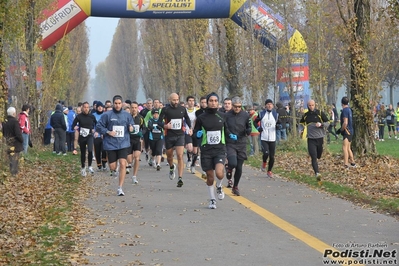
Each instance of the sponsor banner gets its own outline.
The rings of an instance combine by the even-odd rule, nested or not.
[[[229,18],[231,0],[206,1],[200,0],[91,0],[91,16],[102,17],[140,18],[154,18],[175,19],[184,18],[188,19],[201,18]]]
[[[41,49],[45,50],[53,45],[73,29],[81,23],[88,17],[84,11],[73,1],[63,0],[59,0],[50,5],[49,9],[43,11],[42,15],[48,19],[40,22],[40,27],[42,38],[41,42],[38,44]]]
[[[309,80],[309,67],[307,66],[294,66],[291,68],[292,82],[307,81]],[[277,77],[278,81],[285,82],[289,82],[289,72],[284,68],[279,68],[277,72]]]
[[[42,40],[48,37],[49,35],[53,33],[70,20],[77,15],[82,11],[80,7],[73,1],[70,1],[56,11],[53,14],[40,24],[40,32],[42,36]]]
[[[291,65],[294,66],[308,66],[308,53],[292,53],[291,56]]]
[[[195,4],[196,0],[160,0],[156,1],[146,0],[127,0],[127,10],[136,11],[136,12],[157,11],[195,11]]]
[[[231,18],[235,22],[242,27],[247,30],[253,30],[254,34],[259,40],[259,41],[270,49],[275,49],[277,46],[277,42],[283,37],[285,37],[285,31],[288,31],[288,38],[291,38],[295,30],[288,24],[284,21],[282,17],[275,13],[266,5],[262,1],[259,0],[255,1],[246,1],[242,6]]]
[[[295,107],[298,108],[305,106],[310,99],[309,82],[310,81],[306,81],[302,82],[294,82],[292,87],[293,87],[294,98],[295,102]],[[278,84],[280,97],[279,98],[281,102],[285,105],[287,105],[290,101],[291,103],[289,87],[287,83],[285,82],[279,82]]]

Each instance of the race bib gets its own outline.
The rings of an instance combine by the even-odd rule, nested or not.
[[[80,128],[80,135],[83,137],[87,137],[89,134],[90,133],[90,129],[84,128]]]
[[[124,137],[125,129],[124,131],[124,126],[113,126],[113,131],[117,133],[116,134],[114,137],[118,137],[122,138]]]
[[[172,130],[178,130],[182,128],[182,119],[171,119]]]
[[[133,132],[134,134],[138,134],[140,129],[140,125],[133,125],[133,130],[134,128]]]
[[[221,139],[221,132],[219,131],[208,131],[207,134],[207,143],[211,145],[215,145],[220,143]]]
[[[153,124],[153,128],[152,132],[155,133],[161,133],[161,131],[158,127],[158,124]]]

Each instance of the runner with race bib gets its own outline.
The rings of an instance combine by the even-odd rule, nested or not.
[[[222,182],[224,175],[224,168],[226,157],[226,137],[227,137],[233,140],[237,140],[237,135],[231,133],[227,126],[224,113],[218,111],[219,98],[216,93],[212,93],[207,96],[207,107],[205,112],[197,117],[194,129],[194,135],[201,140],[200,146],[201,152],[200,158],[202,170],[206,172],[207,184],[210,197],[209,209],[216,209],[216,202],[214,182],[216,175],[217,179],[216,186],[216,191],[219,200],[224,199],[224,194],[222,186]]]
[[[190,136],[192,135],[191,122],[185,107],[179,105],[179,97],[177,93],[172,93],[169,97],[170,105],[163,108],[160,114],[159,119],[160,121],[164,121],[164,126],[165,144],[167,159],[170,167],[169,172],[169,177],[172,181],[175,177],[176,166],[173,162],[173,151],[175,147],[178,164],[177,165],[179,178],[178,180],[177,187],[182,187],[183,185],[182,177],[184,165],[183,159],[183,155],[185,142],[185,135],[183,123],[184,118],[186,123],[189,128],[190,128],[188,132]]]
[[[75,118],[72,124],[72,128],[79,131],[78,143],[80,148],[81,154],[81,175],[86,177],[86,169],[85,165],[86,157],[86,146],[88,153],[88,168],[89,172],[93,175],[94,171],[92,167],[93,155],[93,146],[94,140],[93,138],[94,128],[97,122],[93,114],[90,113],[90,106],[88,102],[84,102],[82,106],[82,113],[78,114]]]
[[[109,167],[112,175],[119,176],[119,186],[117,192],[117,196],[125,196],[122,188],[126,174],[127,157],[129,152],[130,144],[130,132],[134,132],[134,121],[131,114],[122,109],[122,97],[116,94],[113,98],[113,109],[103,114],[96,126],[96,131],[103,135],[103,147],[105,151],[107,151]],[[116,172],[117,166],[117,162],[119,162],[119,173]]]

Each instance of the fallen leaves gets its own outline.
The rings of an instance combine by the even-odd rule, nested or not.
[[[3,183],[0,187],[0,226],[0,264],[40,264],[41,259],[47,259],[39,256],[37,252],[48,253],[40,256],[51,256],[51,260],[68,261],[72,264],[78,263],[81,256],[72,252],[69,258],[64,258],[65,254],[74,250],[73,244],[74,240],[86,227],[79,228],[75,227],[78,221],[83,219],[85,210],[78,206],[79,198],[85,196],[84,181],[82,183],[76,182],[76,175],[73,171],[74,167],[69,167],[67,162],[57,159],[50,163],[45,161],[22,162],[18,175],[14,177],[7,175],[2,179]]]
[[[343,159],[341,155],[334,155],[330,153],[324,153],[319,161],[319,169],[323,179],[338,184],[346,185],[375,199],[380,198],[399,198],[399,167],[399,160],[385,156],[373,155],[361,157],[356,159],[357,168],[345,168],[343,164]],[[301,157],[297,154],[285,153],[280,155],[276,155],[276,163],[278,167],[290,171],[294,171],[298,174],[313,176],[313,171],[311,165],[310,157],[306,155]]]

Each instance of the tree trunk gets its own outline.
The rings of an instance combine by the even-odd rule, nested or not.
[[[351,105],[353,112],[353,118],[354,136],[352,144],[352,148],[355,154],[360,155],[368,153],[375,153],[376,151],[372,128],[373,122],[371,107],[369,104],[368,85],[369,76],[367,70],[368,63],[366,51],[369,39],[370,19],[370,0],[354,0],[354,9],[356,16],[356,23],[353,27],[353,35],[352,42],[350,46],[351,86],[350,95],[351,93]]]
[[[235,43],[236,36],[233,23],[230,21],[225,20],[224,25],[225,25],[227,46],[226,53],[226,60],[228,71],[226,79],[228,83],[229,96],[233,97],[234,96],[242,96],[242,91],[239,87],[238,71],[237,66],[237,51]]]
[[[0,122],[2,122],[6,117],[6,112],[8,96],[8,87],[6,82],[5,63],[4,53],[3,49],[4,45],[4,38],[3,40],[4,32],[4,23],[6,16],[6,12],[7,4],[8,0],[4,0],[0,2],[0,90],[1,88],[0,95]]]

